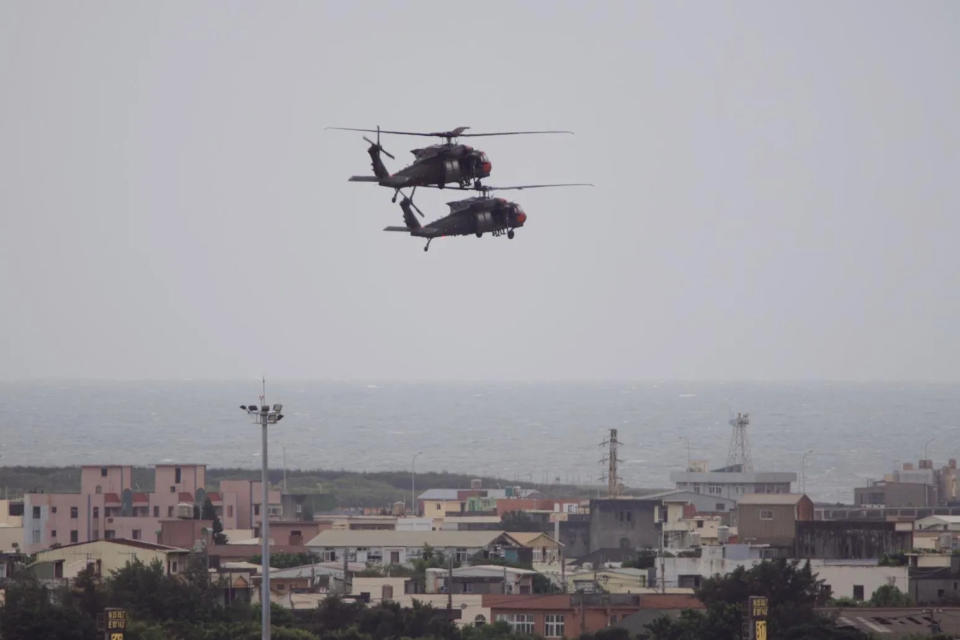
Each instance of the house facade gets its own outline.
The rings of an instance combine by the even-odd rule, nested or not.
[[[323,561],[342,561],[345,555],[351,561],[380,565],[398,564],[411,565],[414,560],[420,559],[427,548],[440,552],[462,564],[479,555],[486,558],[500,558],[513,561],[522,561],[524,548],[502,531],[455,531],[331,530],[321,532],[306,544],[308,548],[319,555]]]

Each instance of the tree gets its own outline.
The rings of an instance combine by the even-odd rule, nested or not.
[[[727,640],[739,638],[745,619],[744,607],[749,596],[767,596],[769,604],[769,636],[789,640],[813,640],[866,639],[863,634],[854,630],[837,628],[831,619],[816,614],[814,607],[826,603],[830,596],[830,588],[811,571],[808,562],[801,566],[795,561],[776,560],[764,562],[749,569],[739,567],[730,573],[705,580],[696,594],[707,608],[705,612],[687,611],[678,619],[660,618],[647,626],[646,637],[650,640]]]
[[[904,607],[913,606],[913,599],[908,595],[903,593],[894,585],[883,585],[876,589],[870,598],[870,605],[874,607]]]
[[[205,496],[200,515],[200,519],[212,521],[212,535],[213,543],[217,545],[227,544],[227,536],[223,534],[223,525],[209,496]]]

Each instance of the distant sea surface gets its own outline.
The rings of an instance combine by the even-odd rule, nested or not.
[[[283,402],[286,418],[270,431],[270,467],[279,467],[284,456],[288,469],[409,470],[415,453],[417,471],[447,471],[505,478],[522,484],[552,482],[597,484],[605,468],[603,442],[610,427],[619,429],[622,480],[630,487],[670,487],[669,472],[684,470],[688,457],[719,467],[726,463],[731,431],[728,421],[737,412],[750,412],[749,438],[755,470],[800,472],[802,452],[807,451],[806,490],[816,501],[852,501],[853,489],[905,462],[922,458],[925,448],[938,466],[960,453],[960,384],[828,383],[420,383],[268,382],[268,403]],[[164,462],[201,462],[209,466],[259,468],[260,432],[238,406],[258,401],[257,382],[147,381],[139,382],[0,382],[0,465],[154,464]]]

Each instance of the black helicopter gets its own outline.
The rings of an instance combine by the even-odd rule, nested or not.
[[[428,239],[423,251],[428,251],[431,241],[438,237],[475,234],[479,239],[486,232],[490,232],[494,237],[506,234],[509,239],[514,239],[515,229],[523,226],[528,217],[518,204],[501,198],[490,197],[490,192],[496,190],[519,190],[534,188],[578,186],[594,186],[587,183],[565,183],[559,184],[524,185],[507,187],[494,187],[486,186],[474,187],[482,195],[448,203],[450,214],[422,226],[414,214],[414,209],[423,218],[423,212],[404,193],[400,203],[405,226],[386,226],[383,231],[405,232],[414,237],[422,237]]]
[[[464,133],[469,127],[461,126],[450,131],[438,132],[415,132],[342,127],[326,127],[330,129],[352,131],[373,132],[377,134],[376,143],[365,136],[362,138],[369,143],[368,153],[372,159],[373,176],[352,176],[348,180],[360,182],[374,182],[394,189],[393,201],[394,203],[401,188],[421,186],[435,186],[443,189],[446,184],[455,183],[461,188],[467,188],[472,182],[474,187],[481,187],[481,179],[489,176],[492,168],[492,163],[483,151],[453,141],[459,137],[476,137],[559,133],[570,134],[574,132],[561,130],[496,132],[490,133]],[[380,133],[388,134],[436,137],[444,138],[446,142],[411,151],[415,157],[414,163],[390,175],[381,158],[380,153],[396,159],[380,145]]]

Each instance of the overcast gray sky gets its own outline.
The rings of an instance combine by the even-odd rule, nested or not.
[[[574,379],[617,378],[958,380],[960,295],[960,122],[960,3],[954,2],[409,2],[4,2],[0,13],[0,377],[215,378],[273,377],[335,379]],[[489,184],[592,181],[597,188],[513,192],[530,217],[515,239],[441,238],[424,254],[421,241],[379,230],[402,221],[388,190],[345,180],[370,168],[360,134],[324,131],[324,125],[377,126],[418,130],[570,128],[576,136],[482,139],[494,166]],[[439,217],[456,194],[432,191],[416,195],[427,216]],[[422,139],[393,137],[383,140],[399,169]]]

